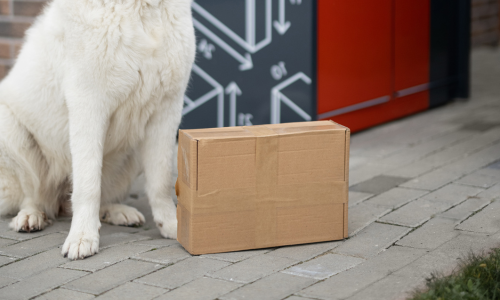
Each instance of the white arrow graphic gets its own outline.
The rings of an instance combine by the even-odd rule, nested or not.
[[[249,70],[253,68],[253,63],[251,55],[248,53],[245,54],[245,56],[239,53],[221,39],[198,21],[195,19],[192,20],[196,29],[197,29],[210,39],[230,55],[242,64],[238,67],[242,71]]]
[[[279,21],[274,21],[274,26],[278,33],[282,35],[286,33],[286,31],[290,28],[291,24],[289,21],[285,21],[285,0],[280,0],[279,15]]]
[[[312,120],[311,116],[293,102],[280,91],[300,80],[309,85],[313,82],[308,76],[301,72],[299,72],[293,76],[274,87],[271,91],[271,124],[277,124],[281,122],[281,104],[282,102],[294,111],[306,121],[310,121]]]
[[[235,82],[231,82],[226,88],[225,90],[226,94],[230,95],[230,125],[231,127],[236,126],[236,102],[237,96],[243,95],[242,94],[242,92],[239,87]]]

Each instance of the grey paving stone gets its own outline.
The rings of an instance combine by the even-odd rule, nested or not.
[[[242,283],[249,283],[284,269],[298,262],[292,259],[279,257],[265,254],[262,254],[234,264],[210,274],[211,277]]]
[[[4,256],[0,256],[0,267],[11,263],[17,260],[18,258]],[[2,269],[0,269],[0,274],[1,272],[1,270],[4,270]]]
[[[500,160],[488,166],[488,168],[497,169],[497,170],[500,169]]]
[[[0,238],[0,248],[3,247],[19,242],[15,240],[13,240]]]
[[[111,300],[134,300],[138,299],[145,300],[149,300],[157,297],[167,292],[168,290],[156,287],[149,286],[137,283],[130,282],[124,284],[101,295],[96,298],[102,300],[106,299]]]
[[[129,244],[127,245],[123,245],[101,250],[98,254],[87,258],[83,260],[79,260],[69,261],[66,259],[65,264],[60,267],[69,269],[82,270],[91,272],[95,272],[125,260],[141,253],[149,251],[155,248],[151,245],[137,245]]]
[[[387,207],[379,206],[368,203],[362,203],[358,205],[349,209],[348,214],[349,214],[348,221],[348,228],[349,236],[351,237],[355,235],[366,227],[391,211],[391,209]]]
[[[481,150],[452,163],[442,168],[444,170],[451,172],[455,172],[464,175],[471,173],[476,170],[486,166],[498,160],[500,155],[500,143],[496,143]]]
[[[475,172],[460,179],[456,183],[473,186],[479,187],[486,188],[490,187],[500,182],[500,170],[486,168]]]
[[[461,221],[465,219],[475,212],[479,211],[487,205],[491,203],[491,200],[483,198],[479,196],[471,197],[465,201],[458,205],[440,214],[439,216],[442,217],[453,219],[457,221]]]
[[[462,128],[463,130],[467,130],[483,132],[491,129],[495,127],[500,125],[499,123],[493,122],[486,122],[478,120],[474,120],[476,121],[469,122],[463,125]]]
[[[35,232],[25,233],[16,232],[8,227],[8,222],[4,223],[6,224],[0,228],[0,237],[11,239],[19,241],[25,241],[55,233],[61,232],[67,234],[69,231],[70,225],[70,221],[56,221],[51,225],[47,226],[44,230]],[[10,223],[10,218],[9,221]]]
[[[422,256],[426,254],[427,250],[409,248],[405,247],[393,246],[372,259],[366,261],[356,267],[331,277],[299,292],[298,295],[319,299],[344,299],[352,295],[375,282],[385,277],[390,273],[396,271]]]
[[[394,169],[395,167],[391,165],[386,165],[375,163],[370,162],[365,164],[362,166],[349,172],[349,182],[350,188],[365,181],[367,181],[386,172]]]
[[[423,199],[431,201],[446,203],[450,204],[455,205],[464,201],[469,198],[477,195],[485,189],[481,189],[483,188],[465,186],[452,183],[454,184],[450,184],[423,197]]]
[[[419,189],[432,191],[446,185],[462,176],[462,174],[458,172],[453,172],[442,169],[437,169],[430,172],[409,181],[401,185],[402,187]]]
[[[162,267],[162,265],[131,260],[126,260],[99,271],[96,272],[65,285],[64,288],[97,295],[109,290],[119,285],[155,271]]]
[[[158,248],[166,247],[169,246],[176,245],[179,243],[175,240],[171,239],[161,238],[162,239],[144,240],[139,241],[132,243],[134,244],[143,245],[147,245],[154,246]]]
[[[387,171],[384,175],[400,177],[410,178],[414,178],[422,175],[431,171],[436,168],[435,163],[425,161],[425,159],[417,161],[393,170]]]
[[[419,198],[423,196],[428,193],[426,191],[403,188],[396,187],[375,197],[368,200],[367,203],[374,205],[382,206],[390,208],[397,208],[409,202]]]
[[[102,249],[108,248],[112,246],[143,240],[147,240],[150,239],[149,237],[140,235],[141,234],[133,234],[121,232],[119,233],[115,233],[107,235],[102,235],[101,234],[99,247]]]
[[[329,277],[354,267],[365,260],[362,258],[349,256],[336,254],[327,254],[324,255],[282,271],[283,273],[305,277],[321,280]]]
[[[11,278],[0,276],[0,289],[14,283],[18,281],[18,280]],[[0,291],[1,293],[1,289]]]
[[[13,278],[18,279],[23,279],[42,272],[49,269],[54,268],[63,264],[67,262],[67,259],[62,256],[59,248],[56,248],[30,257],[19,261],[4,267],[0,269],[0,273],[4,276]]]
[[[486,200],[489,200],[500,199],[500,184],[497,184],[489,188],[477,195],[477,196]]]
[[[135,259],[137,259],[156,263],[165,264],[171,264],[192,256],[179,244],[170,246],[162,248],[152,251],[142,253],[134,256]]]
[[[404,226],[413,227],[417,227],[425,222],[435,215],[446,210],[452,206],[451,204],[430,201],[425,199],[421,198],[410,203],[384,216],[379,221]]]
[[[218,299],[225,300],[241,300],[248,299],[271,300],[279,300],[296,292],[316,282],[315,279],[291,275],[280,273],[276,273],[245,286],[221,297]]]
[[[315,300],[313,299],[299,296],[291,296],[285,299],[288,300]]]
[[[356,205],[374,196],[372,195],[374,194],[365,193],[361,192],[349,191],[349,207],[355,206]]]
[[[66,234],[60,233],[52,233],[54,234],[47,235],[42,238],[37,238],[25,241],[15,244],[0,248],[0,254],[5,255],[21,258],[27,257],[62,245],[66,237]]]
[[[351,297],[346,299],[353,300],[378,300],[382,299],[387,300],[400,299],[404,299],[410,295],[408,292],[423,285],[425,280],[417,281],[413,278],[403,277],[394,275],[390,275],[363,290]]]
[[[143,231],[142,227],[132,227],[120,226],[112,225],[105,223],[101,223],[100,235],[103,236],[118,233],[137,233],[141,232],[141,235],[143,235],[142,232]]]
[[[210,272],[214,272],[230,265],[230,263],[228,262],[199,257],[192,257],[179,262],[166,268],[162,269],[159,271],[148,275],[135,280],[135,282],[156,286],[164,288],[173,289],[192,281],[202,277]]]
[[[88,274],[85,272],[55,268],[46,271],[46,272],[30,277],[24,280],[0,289],[0,295],[5,299],[13,300],[20,299],[28,299],[49,291],[61,285],[79,278]]]
[[[411,229],[406,227],[390,225],[387,224],[373,223],[356,236],[346,241],[340,246],[334,249],[333,252],[335,253],[359,257],[368,258],[375,256],[389,247],[395,242],[408,233]]]
[[[476,232],[483,233],[493,234],[500,231],[500,201],[497,200],[485,207],[480,211],[476,214],[467,219],[462,223],[455,227],[460,230]]]
[[[69,290],[61,288],[58,288],[48,293],[44,294],[41,296],[35,298],[35,300],[70,300],[68,299],[75,300],[88,300],[93,299],[96,297],[93,295]]]
[[[342,241],[337,241],[333,242],[328,242],[309,244],[304,245],[288,246],[279,248],[267,254],[270,255],[288,258],[300,261],[305,261],[315,257],[328,251],[342,244]]]
[[[210,300],[215,299],[236,289],[242,285],[238,283],[226,281],[212,278],[200,278],[179,288],[169,292],[156,299],[159,300],[177,300],[181,299],[198,300]]]
[[[383,175],[380,175],[373,178],[355,185],[350,188],[350,190],[360,192],[368,193],[376,195],[383,193],[391,189],[408,181],[409,178],[396,177]]]
[[[249,258],[255,256],[262,254],[268,253],[272,249],[262,249],[258,250],[252,250],[233,252],[210,254],[202,255],[202,257],[220,260],[231,262],[238,262]]]
[[[454,229],[457,221],[450,219],[437,217],[430,220],[421,227],[412,232],[401,239],[395,244],[402,246],[406,246],[415,248],[430,249],[434,249],[460,234],[460,232]]]

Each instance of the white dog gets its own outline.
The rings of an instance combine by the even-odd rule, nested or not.
[[[10,224],[12,230],[29,232],[44,229],[58,213],[70,191],[73,216],[70,232],[62,248],[62,254],[72,259],[80,259],[98,253],[100,221],[121,225],[143,224],[144,216],[134,208],[118,203],[126,197],[132,181],[143,171],[147,181],[146,188],[155,221],[163,236],[176,239],[177,230],[176,209],[171,197],[172,185],[171,172],[176,131],[180,122],[183,100],[195,54],[195,38],[191,14],[191,0],[53,0],[27,32],[26,41],[14,67],[0,85],[0,214],[17,214]]]

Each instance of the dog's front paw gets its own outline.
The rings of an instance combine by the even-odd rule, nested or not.
[[[9,225],[9,227],[15,231],[20,232],[33,232],[42,230],[53,222],[47,218],[46,214],[42,212],[35,209],[24,209],[19,212],[17,216],[13,218]]]
[[[160,222],[156,221],[156,224],[159,229],[162,236],[169,239],[177,239],[177,221],[175,218],[174,220],[170,220],[166,222]]]
[[[139,226],[145,224],[145,219],[142,213],[135,208],[122,204],[109,204],[101,206],[100,215],[101,221],[115,225],[126,226]]]
[[[99,233],[94,233],[79,231],[81,232],[70,232],[62,248],[62,255],[72,260],[83,259],[98,253],[99,247]]]

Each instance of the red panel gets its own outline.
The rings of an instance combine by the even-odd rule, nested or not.
[[[394,43],[395,47],[395,60],[394,64],[395,70],[395,91],[401,90],[423,84],[429,82],[430,30],[430,0],[395,0],[395,28],[394,26],[395,39]]]
[[[427,109],[429,96],[428,91],[426,91],[403,97],[394,99],[387,103],[361,110],[356,111],[331,118],[332,120],[350,128],[354,132],[379,124],[408,115]]]
[[[392,0],[318,0],[318,110],[319,114],[391,94],[392,74]]]

